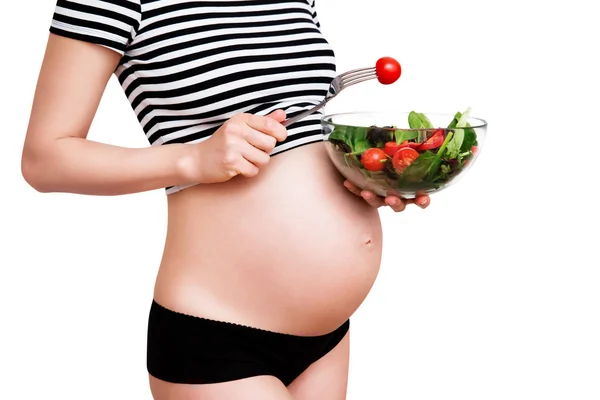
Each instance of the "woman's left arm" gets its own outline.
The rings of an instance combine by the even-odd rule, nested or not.
[[[381,197],[369,191],[362,190],[354,185],[350,181],[346,180],[343,185],[352,193],[362,198],[373,207],[377,208],[386,205],[393,209],[396,212],[404,211],[407,204],[415,204],[421,208],[424,209],[428,207],[430,203],[430,197],[427,195],[422,195],[412,199],[402,199],[395,196]]]

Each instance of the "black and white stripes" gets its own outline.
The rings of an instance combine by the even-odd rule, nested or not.
[[[50,30],[53,33],[102,45],[123,54],[127,45],[138,26],[141,18],[141,7],[139,1],[123,0],[80,0],[74,1],[58,0]]]
[[[333,51],[321,33],[314,0],[247,0],[227,1],[151,0],[58,0],[51,28],[53,33],[102,45],[120,53],[122,58],[116,74],[151,145],[197,142],[206,139],[234,114],[244,112],[264,115],[278,108],[285,109],[290,117],[322,101],[335,74],[335,59]],[[301,145],[321,140],[320,115],[316,114],[288,127],[288,140],[276,146],[273,155]],[[183,188],[167,188],[167,193],[173,193]]]

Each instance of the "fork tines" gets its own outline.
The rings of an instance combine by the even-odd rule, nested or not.
[[[339,76],[340,81],[340,85],[344,88],[353,85],[357,83],[363,82],[377,77],[376,70],[373,66],[372,68],[367,68],[359,69],[347,72]]]

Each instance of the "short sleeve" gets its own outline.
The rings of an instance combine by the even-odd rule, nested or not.
[[[128,45],[136,34],[141,18],[141,11],[140,0],[57,0],[50,28],[51,33],[104,46],[123,55]]]

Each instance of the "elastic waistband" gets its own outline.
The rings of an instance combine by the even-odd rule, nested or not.
[[[151,323],[153,319],[166,319],[171,324],[183,324],[189,329],[212,327],[221,329],[225,332],[238,333],[242,333],[245,335],[255,335],[264,338],[266,334],[275,340],[284,340],[289,339],[309,341],[313,340],[317,341],[341,331],[349,330],[350,320],[345,321],[341,326],[331,332],[322,335],[314,336],[299,336],[286,333],[282,333],[228,321],[215,320],[183,313],[166,308],[153,300],[150,313]]]

